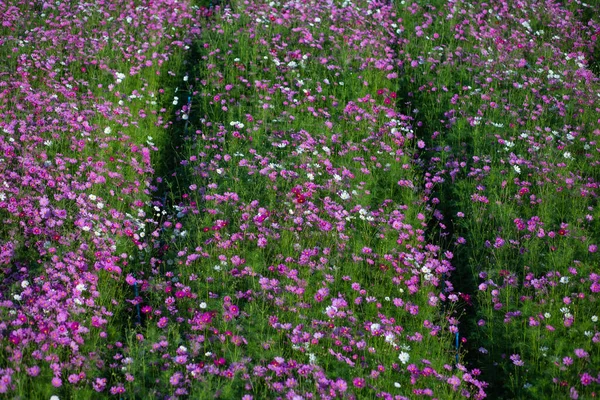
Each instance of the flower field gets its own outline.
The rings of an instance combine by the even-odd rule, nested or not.
[[[460,399],[589,399],[600,395],[600,221],[600,42],[600,7],[574,0],[406,1],[333,0],[237,1],[216,4],[174,0],[58,2],[0,1],[0,342],[0,393],[8,399],[213,399]]]

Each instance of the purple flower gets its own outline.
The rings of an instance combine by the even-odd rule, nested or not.
[[[176,372],[170,377],[169,381],[171,385],[176,386],[178,385],[183,377],[183,374],[180,372]]]
[[[353,380],[353,385],[358,388],[363,388],[365,385],[365,381],[364,379],[359,377],[355,377]]]
[[[114,395],[118,394],[122,394],[126,392],[126,390],[123,385],[124,384],[119,384],[110,388],[110,393]]]
[[[107,380],[106,378],[96,378],[94,384],[93,382],[93,387],[96,392],[101,392],[106,388]]]
[[[523,366],[525,361],[521,360],[520,355],[516,354],[514,354],[510,356],[510,358],[514,365],[519,366]]]
[[[588,352],[587,352],[583,349],[582,349],[578,348],[580,349],[575,349],[574,354],[579,358],[586,358],[589,356]]]
[[[167,326],[168,322],[168,318],[166,317],[161,317],[157,323],[157,325],[159,328],[163,328]]]
[[[581,379],[580,379],[583,386],[587,386],[591,384],[591,383],[595,381],[595,379],[590,375],[586,372],[581,375]]]
[[[571,387],[570,390],[570,398],[573,400],[577,400],[579,397],[579,395],[575,387]]]
[[[346,381],[342,379],[338,379],[335,383],[335,387],[336,386],[338,391],[342,393],[346,392],[347,388],[347,384]]]

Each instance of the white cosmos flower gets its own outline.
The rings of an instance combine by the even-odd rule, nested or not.
[[[398,359],[403,363],[401,364],[405,364],[409,361],[410,357],[409,353],[403,351],[403,352],[400,353]]]

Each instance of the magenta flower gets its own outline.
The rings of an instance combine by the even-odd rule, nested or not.
[[[117,385],[110,388],[110,393],[114,395],[118,394],[122,394],[126,392],[126,390],[122,383]]]
[[[596,381],[593,377],[586,372],[581,375],[581,380],[580,378],[581,383],[583,386],[587,386]]]
[[[105,378],[96,378],[93,384],[93,387],[96,392],[101,392],[104,390],[105,390],[107,383],[107,379]]]
[[[157,325],[159,328],[163,328],[167,326],[168,322],[168,318],[166,317],[161,317],[157,323]]]
[[[359,377],[355,377],[353,380],[353,385],[357,388],[363,388],[365,385],[365,381],[364,379]]]

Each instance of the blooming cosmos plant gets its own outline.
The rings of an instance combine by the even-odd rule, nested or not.
[[[590,398],[598,395],[599,335],[596,305],[600,284],[598,265],[598,116],[600,96],[597,65],[600,10],[581,2],[491,1],[479,4],[460,0],[431,2],[337,1],[235,1],[208,9],[190,1],[155,0],[130,3],[107,1],[84,3],[13,2],[1,8],[0,54],[5,61],[0,70],[0,274],[0,335],[4,356],[0,366],[0,393],[23,398],[311,398],[420,398],[551,397]]]

